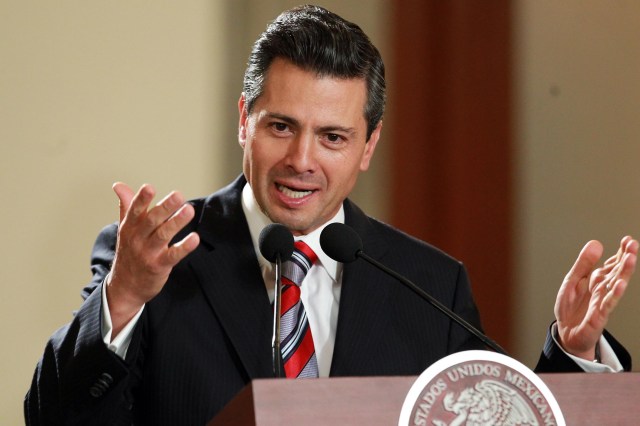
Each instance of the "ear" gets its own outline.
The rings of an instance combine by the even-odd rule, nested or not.
[[[360,167],[360,171],[364,171],[368,170],[369,166],[379,139],[381,133],[382,127],[382,121],[380,121],[372,133],[369,139],[366,143],[364,152],[361,160]]]
[[[241,147],[244,149],[246,140],[246,134],[247,118],[248,116],[246,108],[245,96],[244,92],[242,92],[238,101],[239,120],[238,129],[238,141]]]

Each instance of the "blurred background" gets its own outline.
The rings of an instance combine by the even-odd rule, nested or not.
[[[640,2],[629,0],[497,0],[493,1],[317,0],[320,4],[359,24],[379,48],[386,62],[389,101],[381,143],[372,169],[361,178],[353,198],[371,214],[441,247],[467,264],[486,331],[523,363],[533,368],[551,320],[556,291],[586,240],[599,238],[609,256],[626,233],[640,237],[640,119]],[[0,0],[0,188],[4,206],[0,214],[4,237],[0,250],[0,333],[4,348],[0,353],[0,424],[22,424],[22,400],[49,335],[68,321],[81,302],[79,292],[90,277],[89,252],[99,229],[118,218],[117,200],[110,188],[119,179],[133,186],[152,182],[160,195],[177,188],[190,198],[212,193],[241,172],[241,151],[237,143],[237,105],[245,65],[253,40],[278,13],[300,2],[280,0],[225,0],[85,2],[81,1],[31,2]],[[608,327],[636,357],[640,354],[640,333],[637,329],[640,279],[635,278]]]

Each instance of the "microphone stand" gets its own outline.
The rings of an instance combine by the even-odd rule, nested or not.
[[[280,342],[281,332],[280,334],[281,311],[282,294],[281,267],[281,258],[279,253],[276,258],[275,267],[276,280],[275,281],[274,304],[274,311],[272,345],[272,355],[274,375],[277,378],[282,378],[282,359]]]
[[[509,356],[502,347],[482,333],[472,325],[454,312],[449,309],[411,281],[369,256],[361,250],[356,253],[356,257],[359,257],[390,275],[402,283],[444,314],[452,319],[458,324],[464,328],[470,333],[496,352]]]

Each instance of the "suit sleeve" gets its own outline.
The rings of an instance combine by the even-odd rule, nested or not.
[[[544,346],[535,370],[538,373],[567,372],[585,372],[582,368],[568,356],[557,344],[551,334],[553,329],[549,326]],[[479,314],[473,299],[466,269],[462,265],[456,286],[456,295],[454,305],[454,311],[464,318],[477,328],[482,331]],[[449,353],[472,349],[486,349],[483,344],[465,330],[454,324],[451,329],[449,341]],[[631,357],[627,350],[609,333],[605,330],[604,335],[626,372],[631,370]]]
[[[137,355],[137,347],[129,350],[126,362],[108,349],[102,340],[101,323],[101,286],[113,259],[117,227],[111,224],[101,232],[96,241],[92,254],[93,279],[82,291],[84,301],[71,322],[55,332],[47,344],[43,355],[36,368],[31,385],[24,402],[25,420],[27,425],[84,424],[131,424],[131,408],[133,403],[131,393],[132,381],[129,366]],[[131,344],[138,343],[140,333],[137,329]]]
[[[538,362],[535,368],[535,373],[572,372],[584,372],[584,370],[568,356],[557,344],[552,336],[552,327],[549,327],[543,349]],[[609,333],[605,330],[603,334],[609,344],[618,358],[625,371],[631,371],[631,357],[627,350]]]

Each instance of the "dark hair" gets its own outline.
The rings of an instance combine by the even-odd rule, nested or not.
[[[380,53],[360,27],[321,7],[307,5],[297,7],[284,12],[271,22],[254,44],[245,73],[243,87],[247,112],[251,112],[256,100],[262,94],[265,77],[272,62],[277,58],[282,58],[305,70],[314,71],[320,76],[343,78],[364,78],[367,86],[367,101],[364,113],[367,124],[367,141],[382,118],[386,101],[385,87],[384,66]]]

